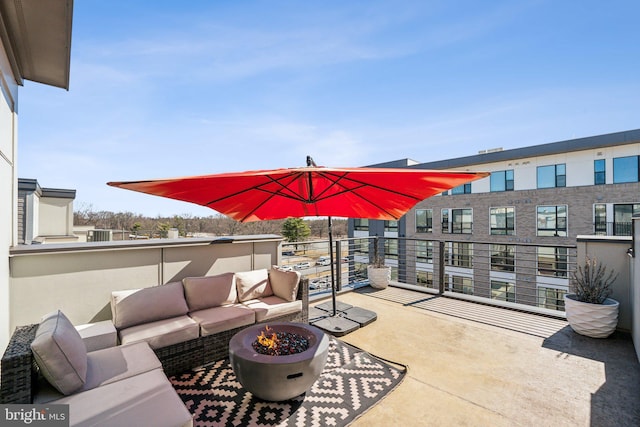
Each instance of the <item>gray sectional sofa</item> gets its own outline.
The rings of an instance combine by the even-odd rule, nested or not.
[[[39,324],[17,328],[2,359],[0,403],[26,403],[69,404],[71,426],[97,425],[103,426],[140,425],[169,426],[188,426],[192,424],[191,416],[166,377],[228,356],[228,341],[237,332],[255,323],[281,321],[308,322],[308,283],[300,280],[300,273],[279,271],[276,267],[244,272],[186,278],[181,281],[148,288],[111,292],[112,322],[119,346],[111,338],[103,340],[106,349],[96,345],[96,337],[91,337],[90,345],[60,310],[46,315]]]

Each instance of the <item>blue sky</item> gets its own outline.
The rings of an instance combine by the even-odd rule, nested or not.
[[[27,82],[20,92],[18,172],[22,178],[36,178],[43,187],[77,189],[75,209],[126,211],[148,215],[212,215],[211,209],[110,187],[105,182],[303,166],[307,154],[323,166],[362,166],[406,157],[423,162],[476,154],[480,150],[498,147],[513,148],[640,128],[640,34],[637,27],[640,1],[520,1],[197,1],[117,1],[79,0],[74,6],[70,91]]]

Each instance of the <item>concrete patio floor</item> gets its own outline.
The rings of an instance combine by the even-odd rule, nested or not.
[[[353,423],[354,427],[392,426],[640,426],[640,366],[629,335],[618,332],[604,340],[586,338],[574,333],[564,320],[529,314],[395,288],[380,291],[364,288],[358,291],[339,295],[338,301],[375,311],[378,317],[377,321],[340,338],[345,341],[383,358],[409,365],[408,374],[399,387]]]

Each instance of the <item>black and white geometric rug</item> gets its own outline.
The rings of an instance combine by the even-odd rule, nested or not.
[[[408,369],[402,365],[394,366],[363,351],[331,337],[327,361],[324,371],[309,391],[293,399],[282,402],[268,402],[253,397],[236,379],[228,358],[169,379],[189,410],[194,416],[194,426],[346,426],[365,412],[401,383]]]

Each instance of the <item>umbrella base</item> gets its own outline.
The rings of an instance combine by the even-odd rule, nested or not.
[[[333,311],[333,306],[332,301],[328,301],[323,303],[322,303],[315,306],[317,308],[326,312],[332,313]],[[343,303],[339,301],[336,301],[336,311],[341,312],[345,311],[349,309],[353,308],[353,306],[349,304]]]
[[[333,303],[330,301],[310,307],[309,316],[309,323],[335,336],[342,336],[354,331],[369,324],[377,319],[377,315],[375,312],[336,301],[336,316],[333,315]]]
[[[325,317],[310,323],[314,326],[323,330],[326,332],[338,337],[345,335],[354,331],[360,328],[360,324],[356,322],[340,316],[332,316],[328,315]]]

